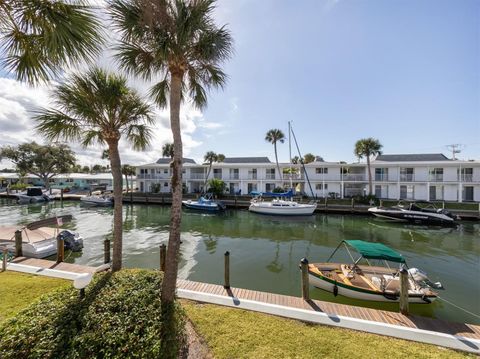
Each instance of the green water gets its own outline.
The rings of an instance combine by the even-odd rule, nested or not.
[[[231,285],[244,288],[300,296],[300,276],[298,265],[301,258],[306,257],[312,262],[324,262],[342,239],[358,239],[381,242],[402,253],[410,267],[416,267],[426,271],[432,282],[440,281],[445,287],[440,296],[473,313],[480,316],[480,222],[464,222],[457,228],[422,227],[388,223],[366,216],[336,215],[331,214],[300,218],[285,218],[254,215],[243,209],[216,215],[184,211],[182,226],[182,242],[179,276],[191,280],[222,284],[223,278],[223,254],[228,250],[231,254]],[[111,235],[112,221],[112,208],[83,207],[79,202],[54,202],[46,204],[18,205],[4,199],[0,203],[0,225],[24,223],[60,214],[72,214],[75,220],[68,227],[79,232],[84,238],[85,247],[82,253],[67,253],[67,262],[90,265],[99,265],[103,263],[103,240]],[[167,243],[170,208],[156,205],[134,205],[124,207],[124,265],[128,267],[159,268],[159,244]],[[480,324],[480,318],[466,313],[441,300],[429,305],[409,305],[412,313],[454,321]],[[398,311],[398,304],[367,302],[340,297],[311,287],[311,296],[317,299]],[[347,253],[342,253],[335,259],[348,261]]]

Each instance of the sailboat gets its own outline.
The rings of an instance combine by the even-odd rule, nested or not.
[[[255,196],[251,201],[249,208],[249,211],[261,214],[289,216],[299,216],[312,215],[317,207],[317,203],[313,201],[309,203],[299,203],[293,200],[293,185],[292,176],[290,176],[290,190],[282,193],[266,192],[251,192]],[[292,131],[291,124],[289,121],[289,146],[290,160],[291,158],[291,137]],[[274,197],[274,199],[270,201],[265,201],[263,197]],[[292,172],[292,167],[290,167],[290,172]]]

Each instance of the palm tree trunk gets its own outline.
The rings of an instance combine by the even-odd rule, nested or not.
[[[368,155],[367,156],[367,166],[368,170],[369,184],[369,195],[373,194],[372,193],[372,177],[370,163],[370,159]]]
[[[171,307],[174,301],[178,268],[178,260],[180,244],[181,207],[182,203],[182,158],[183,154],[180,121],[181,86],[183,74],[172,73],[170,95],[170,115],[171,127],[174,143],[174,153],[172,167],[172,177],[171,181],[172,187],[172,199],[170,229],[164,277],[162,284],[161,298],[162,308],[167,307]]]
[[[125,173],[124,177],[125,176],[126,187],[126,191],[128,194],[129,190],[128,175]]]
[[[209,176],[211,172],[212,164],[212,162],[210,162],[209,170],[208,170],[204,184],[203,189],[202,193],[203,192],[207,193],[206,192],[206,188],[208,181]]]
[[[283,182],[283,177],[281,173],[278,160],[277,150],[276,141],[274,144],[274,149],[276,162],[277,168],[279,175],[280,178]]]
[[[109,146],[109,153],[111,168],[113,179],[114,214],[113,223],[113,239],[112,272],[120,270],[122,266],[122,232],[123,228],[122,207],[122,180],[121,163],[118,148],[118,140],[107,143]]]

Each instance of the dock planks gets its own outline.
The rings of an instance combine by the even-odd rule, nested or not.
[[[54,269],[68,272],[79,273],[95,273],[97,268],[89,266],[67,263],[65,262],[57,263],[54,261],[47,260],[34,258],[21,257],[17,257],[11,261],[13,263],[22,264],[32,266],[40,267],[46,269]]]
[[[249,300],[301,309],[323,312],[333,316],[338,315],[385,324],[389,324],[432,331],[474,339],[480,339],[480,326],[470,324],[456,323],[435,319],[413,315],[405,316],[400,313],[334,303],[315,300],[306,301],[299,297],[290,296],[257,291],[231,287],[227,289],[220,285],[195,282],[184,280],[177,280],[177,288],[195,291],[210,294],[226,296],[236,298],[239,300]]]

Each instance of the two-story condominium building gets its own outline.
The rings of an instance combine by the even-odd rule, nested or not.
[[[229,194],[247,194],[253,191],[271,191],[276,187],[291,187],[299,189],[308,195],[319,197],[334,197],[343,198],[368,194],[368,169],[365,163],[326,162],[320,159],[304,166],[280,163],[280,175],[275,163],[270,161],[267,157],[230,157],[219,163],[213,163],[209,179],[216,178],[225,181]],[[411,155],[381,155],[371,162],[372,181],[374,194],[379,198],[390,199],[439,200],[452,201],[480,201],[480,161],[453,161],[441,154],[413,154]],[[157,162],[136,167],[139,190],[143,192],[150,192],[154,187],[165,193],[171,192],[170,179],[171,175],[169,158],[161,158]],[[184,159],[183,180],[187,193],[200,193],[203,189],[209,168],[209,164],[197,164],[193,159]]]
[[[379,155],[371,164],[373,192],[377,198],[396,199],[462,201],[480,201],[480,161],[468,161],[450,160],[442,154],[406,154],[404,155]],[[327,195],[341,197],[347,197],[368,194],[368,169],[366,163],[357,163],[349,164],[343,163],[313,162],[306,165],[306,171],[317,196],[323,197]]]

